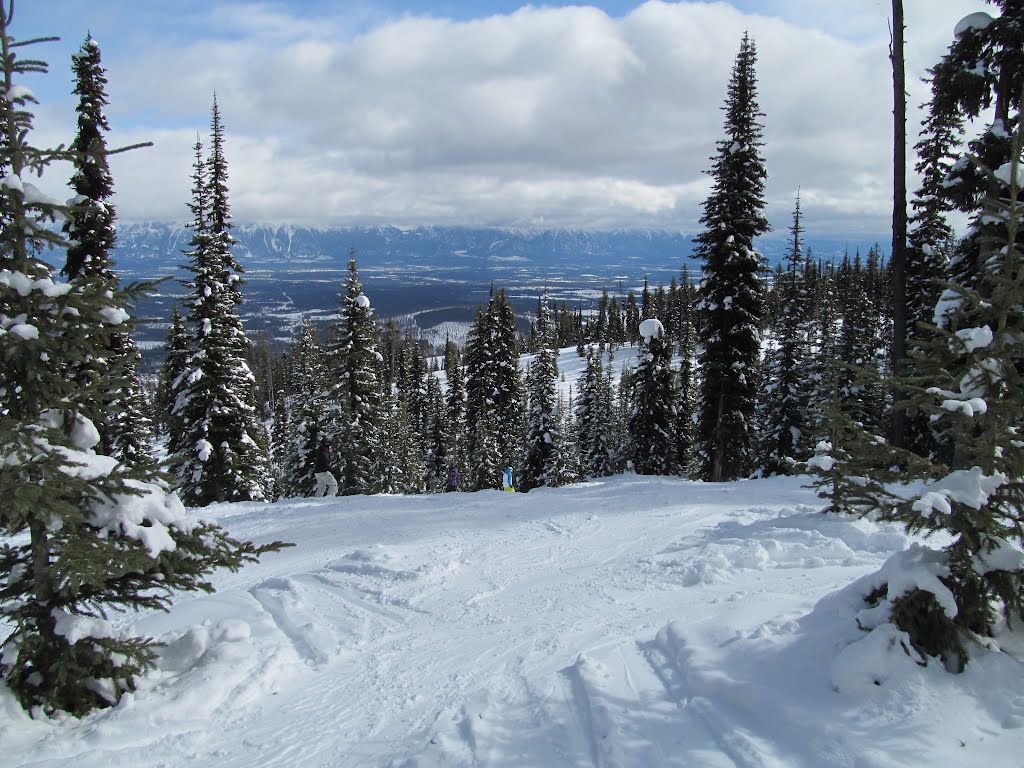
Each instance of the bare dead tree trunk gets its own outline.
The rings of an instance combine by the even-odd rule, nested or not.
[[[890,269],[892,282],[893,312],[892,370],[894,374],[899,374],[906,354],[906,254],[907,232],[906,147],[906,91],[904,45],[904,17],[902,0],[892,0],[893,18],[890,52],[893,75],[894,113],[893,136],[893,167],[894,177],[892,222],[893,230]],[[906,413],[902,408],[896,408],[893,413],[892,438],[894,444],[899,447],[904,446]],[[897,401],[903,399],[903,393],[897,391],[894,396]]]

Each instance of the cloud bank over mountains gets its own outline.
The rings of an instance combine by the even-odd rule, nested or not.
[[[596,7],[525,7],[510,13],[466,20],[416,14],[389,16],[367,5],[349,14],[314,2],[299,12],[288,4],[194,3],[177,17],[152,9],[105,15],[91,23],[109,71],[111,143],[154,140],[156,147],[113,159],[119,214],[126,219],[185,220],[192,150],[197,133],[206,136],[209,103],[216,91],[226,127],[232,205],[236,220],[318,224],[452,225],[591,228],[635,227],[695,231],[708,188],[707,168],[721,134],[726,83],[744,30],[757,42],[759,84],[768,172],[768,214],[777,231],[787,228],[798,186],[808,230],[848,234],[884,232],[889,224],[891,185],[891,78],[885,3],[858,0],[840,13],[805,0],[776,3],[644,3],[618,18]],[[964,0],[906,4],[911,107],[928,97],[918,78],[940,57],[960,16],[976,6]],[[36,125],[61,141],[73,131],[73,100],[66,95],[42,108]],[[64,65],[50,56],[54,74]],[[66,0],[70,10],[86,6]],[[916,133],[916,109],[909,130]]]

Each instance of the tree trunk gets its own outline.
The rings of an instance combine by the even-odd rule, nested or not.
[[[906,94],[904,48],[904,17],[902,0],[892,0],[893,24],[890,52],[893,73],[894,115],[893,135],[894,139],[893,156],[893,167],[894,177],[892,222],[893,228],[891,261],[890,265],[893,293],[893,327],[892,360],[893,373],[899,375],[906,352],[907,329],[906,324],[906,257],[907,223],[906,156]],[[904,447],[906,411],[897,407],[893,412],[892,439],[895,446]],[[904,393],[897,391],[894,395],[896,401],[903,399]]]

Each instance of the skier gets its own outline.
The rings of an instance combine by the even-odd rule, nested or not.
[[[326,438],[322,438],[315,453],[314,460],[315,477],[317,484],[315,492],[315,497],[321,497],[325,495],[334,496],[338,494],[338,483],[331,470],[331,450]]]
[[[505,469],[503,476],[503,490],[507,492],[515,492],[515,488],[513,482],[513,471],[510,466]]]
[[[458,468],[454,463],[449,468],[447,476],[446,491],[450,492],[459,491],[460,475]]]

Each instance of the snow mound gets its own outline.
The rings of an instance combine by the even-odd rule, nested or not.
[[[646,559],[645,563],[654,571],[663,570],[662,578],[673,579],[686,586],[723,584],[736,578],[744,571],[762,571],[772,569],[815,569],[829,567],[854,567],[870,561],[874,553],[903,549],[907,544],[907,537],[890,527],[880,526],[862,519],[825,517],[819,511],[804,511],[792,509],[751,508],[745,512],[752,520],[742,522],[733,520],[721,522],[699,541],[689,537],[674,543],[657,555]]]
[[[870,694],[873,686],[880,686],[895,679],[905,679],[919,674],[919,666],[923,666],[924,661],[914,649],[908,634],[892,624],[886,623],[876,628],[862,639],[843,648],[832,663],[830,670],[831,680],[837,691],[862,696]]]
[[[664,326],[658,319],[644,319],[639,326],[639,333],[645,342],[649,344],[652,338],[660,338],[664,333]]]
[[[962,18],[956,25],[954,29],[954,37],[959,38],[970,30],[981,30],[987,28],[994,20],[992,16],[985,12],[974,12]]]
[[[393,548],[379,544],[375,544],[367,548],[354,550],[338,560],[330,564],[329,568],[337,572],[369,575],[392,579],[415,579],[418,574],[406,568],[407,562],[405,555]]]

